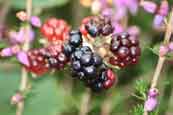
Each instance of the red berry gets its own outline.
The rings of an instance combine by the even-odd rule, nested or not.
[[[112,87],[113,83],[112,81],[108,79],[108,80],[103,83],[103,87],[106,89],[108,89]]]
[[[47,38],[49,42],[59,42],[59,41],[63,42],[67,39],[68,39],[69,32],[70,30],[70,26],[63,20],[61,19],[51,18],[49,19],[45,22],[41,28],[41,32],[45,38]]]
[[[108,69],[107,72],[107,78],[113,82],[115,81],[115,75],[111,69]]]
[[[114,56],[115,57],[111,56],[109,59],[110,64],[121,67],[122,68],[127,66],[131,64],[136,64],[138,61],[140,54],[141,50],[140,52],[139,42],[138,39],[131,35],[127,33],[122,33],[114,35],[113,34],[110,46],[110,49],[112,53]]]
[[[66,63],[68,62],[67,58],[63,52],[63,46],[61,45],[51,45],[45,48],[35,49],[33,49],[29,50],[27,54],[28,54],[29,64],[30,62],[29,66],[26,67],[27,70],[34,73],[38,75],[41,75],[45,73],[50,69],[55,68],[55,69],[59,69],[63,68]]]
[[[30,66],[26,67],[27,70],[34,73],[38,75],[41,75],[47,72],[49,67],[49,65],[47,61],[43,56],[42,52],[47,52],[43,49],[36,49],[28,51],[28,57],[30,64]]]

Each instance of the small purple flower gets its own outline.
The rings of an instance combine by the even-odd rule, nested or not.
[[[162,45],[161,47],[160,45],[159,54],[160,56],[164,56],[169,52],[169,48],[166,46]]]
[[[116,10],[115,15],[117,16],[114,16],[118,19],[117,20],[123,19],[122,18],[127,15],[128,11],[129,10],[132,15],[135,15],[137,13],[138,9],[138,1],[136,0],[113,0],[113,2],[115,6],[115,12]]]
[[[157,8],[157,7],[156,3],[155,3],[151,1],[143,1],[141,4],[145,11],[149,13],[155,13]]]
[[[103,16],[112,17],[114,13],[113,14],[113,9],[111,8],[106,8],[102,10],[102,14]]]
[[[124,31],[124,29],[121,24],[120,24],[115,21],[113,22],[114,32],[113,33],[115,34],[120,33]]]
[[[26,28],[22,27],[23,28],[20,28],[19,32],[15,32],[15,31],[10,32],[10,35],[9,33],[11,43],[16,44],[20,43],[21,44],[25,42],[25,38]],[[29,41],[32,42],[34,40],[35,34],[33,30],[31,29],[29,33],[30,35]]]
[[[30,65],[29,62],[29,60],[26,52],[22,51],[20,52],[18,52],[16,56],[16,57],[21,64],[28,66]]]
[[[6,57],[13,56],[13,51],[12,53],[11,47],[7,47],[9,48],[5,48],[1,50],[1,55],[2,57]]]
[[[39,26],[40,28],[42,24],[40,18],[36,16],[32,16],[30,20],[31,24],[34,26],[39,28]]]
[[[24,98],[20,92],[17,92],[16,94],[11,97],[11,104],[14,105],[18,104],[19,102],[23,101]]]
[[[162,26],[164,23],[164,16],[160,15],[156,14],[158,15],[155,15],[153,23],[153,27],[157,29],[159,29],[161,26],[162,28]]]
[[[163,0],[161,3],[160,8],[158,12],[158,14],[162,15],[163,16],[167,16],[169,11],[169,6],[167,0]]]
[[[151,98],[148,98],[145,102],[144,106],[144,110],[150,112],[152,111],[157,107],[158,103],[157,98],[149,97]]]
[[[132,26],[128,28],[127,31],[129,33],[133,36],[138,36],[140,33],[140,29],[136,26]]]
[[[168,46],[170,51],[173,51],[173,42],[171,42]]]

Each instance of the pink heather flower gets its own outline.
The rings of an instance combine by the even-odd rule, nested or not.
[[[19,102],[23,101],[24,98],[23,97],[21,93],[19,92],[18,92],[13,96],[11,98],[11,104],[14,105],[18,104]]]
[[[158,96],[159,93],[158,90],[159,89],[153,88],[149,90],[148,95],[150,97],[154,97]]]
[[[166,46],[162,46],[164,45],[160,46],[159,53],[160,56],[164,56],[169,52],[169,48]]]
[[[164,16],[160,15],[156,14],[158,15],[155,15],[153,23],[153,27],[157,29],[161,28],[164,23]]]
[[[25,36],[26,28],[22,27],[23,28],[20,28],[19,32],[15,32],[15,31],[10,32],[9,36],[10,38],[11,43],[16,44],[20,43],[21,44],[25,42]],[[35,34],[33,30],[31,28],[29,35],[30,33],[30,39],[29,37],[30,40],[28,41],[32,42],[34,40]]]
[[[125,30],[124,29],[121,24],[120,24],[115,21],[112,23],[112,24],[114,28],[114,33],[113,31],[114,34],[121,33]]]
[[[18,52],[16,56],[16,57],[20,63],[24,65],[29,66],[29,60],[26,52],[22,51],[20,52]]]
[[[140,33],[140,29],[136,26],[132,26],[128,28],[127,31],[129,33],[133,36],[138,36]]]
[[[155,13],[157,8],[157,7],[156,3],[155,3],[151,1],[143,1],[141,4],[145,11],[149,13]]]
[[[117,20],[122,19],[122,17],[126,16],[129,10],[131,14],[134,15],[137,13],[138,9],[138,1],[136,0],[113,0],[113,2],[115,6],[115,11],[117,12],[115,12]]]
[[[2,57],[6,57],[13,56],[13,53],[10,47],[2,49],[0,54],[1,54]]]
[[[105,16],[112,17],[114,13],[112,8],[106,8],[102,10],[102,15]]]
[[[17,45],[12,46],[7,48],[2,49],[0,54],[2,55],[0,56],[7,57],[12,56],[16,54],[16,53],[20,51],[20,47]]]
[[[32,16],[30,20],[31,24],[34,26],[39,28],[39,26],[40,28],[42,24],[40,18],[36,16]]]
[[[170,51],[173,51],[173,42],[171,42],[168,46]]]
[[[158,12],[158,14],[162,15],[163,16],[167,16],[169,11],[169,6],[167,0],[163,0],[161,3],[160,8]]]
[[[150,112],[154,110],[157,106],[158,105],[157,98],[149,97],[151,98],[148,98],[145,102],[144,106],[144,110]]]

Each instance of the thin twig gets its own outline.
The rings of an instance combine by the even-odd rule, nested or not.
[[[3,25],[6,17],[8,16],[6,16],[10,8],[10,2],[11,4],[10,0],[5,0],[1,9],[0,16],[0,25]]]
[[[165,57],[163,56],[159,56],[158,62],[154,73],[151,85],[151,88],[155,88],[157,85],[159,77],[165,61]],[[166,26],[166,31],[164,39],[164,44],[168,44],[170,40],[172,31],[172,27],[173,13],[173,8],[172,11],[170,14],[170,16],[168,24]],[[145,109],[144,111],[144,115],[148,115],[148,113]]]
[[[110,115],[112,110],[112,100],[111,96],[112,98],[112,93],[107,95],[105,100],[103,102],[101,108],[101,115]]]
[[[22,92],[27,88],[28,78],[28,74],[25,68],[23,66],[22,68],[21,77],[21,81],[19,90]],[[30,34],[29,36],[30,26],[28,22],[28,25],[27,24],[25,31],[26,29],[25,36],[25,42],[23,46],[23,50],[26,51],[29,49],[29,40]],[[27,18],[29,22],[30,16],[31,18],[32,6],[32,0],[27,0],[26,3],[26,8]],[[18,103],[16,113],[16,115],[21,115],[23,114],[24,106],[24,99],[22,102]]]
[[[91,99],[91,93],[89,89],[86,89],[86,91],[83,95],[81,105],[80,111],[79,115],[87,115],[89,111],[90,107],[89,109],[90,105],[89,107]]]

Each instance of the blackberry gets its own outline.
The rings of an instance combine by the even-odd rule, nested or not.
[[[132,64],[136,64],[139,58],[141,50],[140,52],[139,42],[138,39],[126,32],[123,33],[117,34],[112,36],[111,44],[110,45],[110,49],[114,56],[110,57],[109,60],[110,64],[121,67],[125,67]]]
[[[101,36],[99,35],[103,36],[107,36],[113,33],[114,29],[111,23],[111,19],[109,17],[103,16],[96,16],[94,17],[89,17],[88,19],[88,16],[86,20],[85,18],[83,22],[82,20],[82,24],[85,26],[85,30],[84,31],[83,26],[81,26],[81,30],[85,37],[86,35],[86,30],[90,36],[94,37]]]
[[[63,42],[67,39],[68,39],[69,36],[68,35],[70,30],[70,26],[65,21],[61,19],[51,18],[49,18],[43,25],[41,28],[41,32],[46,39],[48,39],[49,42],[55,42],[59,41]]]
[[[115,81],[115,77],[114,79],[109,79],[108,74],[107,75],[108,68],[104,65],[102,60],[101,57],[93,52],[92,51],[88,46],[81,46],[80,48],[76,48],[76,51],[73,52],[71,56],[72,73],[75,78],[77,78],[82,81],[90,88],[94,91],[101,91],[105,89],[107,89],[111,87]],[[106,88],[104,85],[107,80],[108,80],[112,81],[110,82],[111,84],[106,85]]]
[[[70,44],[75,47],[78,47],[82,42],[82,36],[80,31],[72,31],[70,34],[69,44]]]
[[[45,48],[36,49],[32,49],[27,52],[29,62],[30,62],[29,66],[26,67],[27,70],[32,72],[38,75],[41,75],[45,73],[50,69],[54,69],[52,68],[58,69],[62,69],[67,62],[68,62],[68,60],[66,56],[62,51],[63,51],[63,46],[59,45],[51,45]]]

